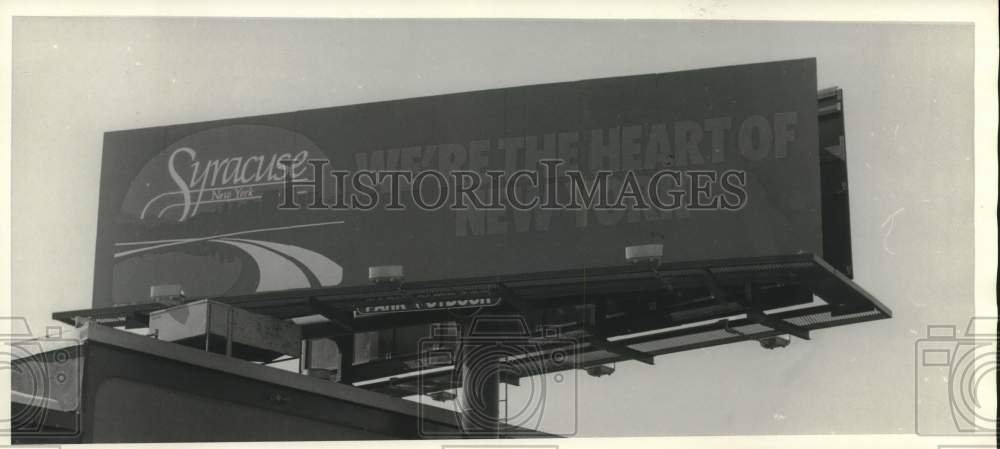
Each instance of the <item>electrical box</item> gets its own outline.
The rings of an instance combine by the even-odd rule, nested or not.
[[[255,361],[269,361],[283,355],[299,357],[301,353],[301,329],[292,322],[254,313],[221,303],[208,300],[200,300],[150,313],[149,329],[157,339],[206,349],[211,352],[226,354],[238,358]]]

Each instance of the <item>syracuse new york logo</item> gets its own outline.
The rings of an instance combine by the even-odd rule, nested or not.
[[[122,204],[120,216],[126,221],[163,233],[183,224],[187,238],[160,238],[140,241],[116,242],[115,263],[135,256],[159,254],[194,244],[222,245],[254,261],[258,273],[255,292],[337,285],[342,281],[342,267],[327,256],[303,247],[259,238],[248,238],[255,234],[273,235],[304,228],[339,225],[343,221],[329,221],[239,230],[234,232],[206,234],[218,227],[196,223],[205,213],[228,214],[236,207],[251,207],[246,214],[254,214],[254,204],[270,209],[277,200],[286,176],[297,181],[310,181],[308,160],[322,158],[323,154],[311,140],[291,130],[264,125],[232,125],[207,129],[182,138],[149,160],[132,182]]]

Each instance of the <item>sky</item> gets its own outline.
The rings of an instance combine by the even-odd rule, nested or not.
[[[575,392],[553,393],[546,413],[562,421],[574,416],[578,436],[745,434],[910,433],[923,406],[945,410],[941,375],[915,363],[913,350],[929,324],[965,325],[973,311],[973,31],[970,25],[914,24],[615,21],[410,21],[388,20],[15,18],[13,28],[12,259],[12,310],[37,329],[52,325],[51,312],[90,307],[102,134],[106,131],[227,118],[491,88],[809,57],[817,57],[819,88],[837,85],[844,89],[855,281],[894,311],[893,319],[815,332],[810,342],[795,341],[787,348],[769,352],[750,342],[659,357],[655,366],[621,362],[612,377],[575,376]]]

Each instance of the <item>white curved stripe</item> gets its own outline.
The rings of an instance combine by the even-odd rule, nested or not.
[[[262,232],[295,229],[334,224],[344,224],[343,219],[334,221],[266,228],[254,229],[213,235],[204,237],[183,239],[172,239],[148,241],[126,242],[115,243],[115,246],[126,246],[152,244],[152,246],[115,253],[114,257],[117,258],[129,255],[167,247],[190,243],[213,240],[218,238]]]
[[[283,256],[270,250],[251,244],[232,240],[221,239],[210,241],[233,246],[247,253],[257,263],[259,274],[259,279],[256,292],[271,291],[310,287],[310,283],[304,273],[293,263]]]
[[[256,244],[263,246],[292,258],[298,261],[304,265],[315,275],[321,286],[332,286],[339,285],[343,278],[343,270],[340,265],[323,255],[311,250],[297,246],[273,242],[247,239],[226,239],[230,241],[239,241]]]

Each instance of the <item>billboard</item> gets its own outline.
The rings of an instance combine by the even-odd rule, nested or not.
[[[151,285],[180,284],[188,297],[219,296],[314,287],[367,285],[369,266],[402,265],[407,281],[514,275],[623,264],[625,246],[661,242],[666,262],[810,253],[822,255],[823,244],[815,62],[814,58],[717,68],[506,88],[105,133],[94,280],[94,307],[146,301]]]

